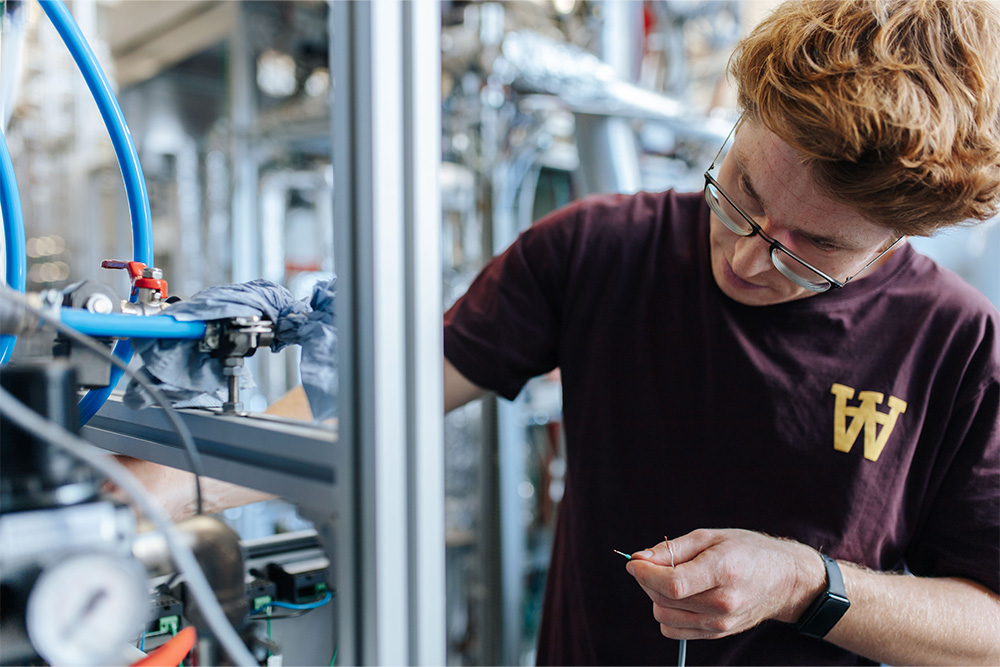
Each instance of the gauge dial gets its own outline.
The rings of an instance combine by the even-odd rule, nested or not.
[[[91,552],[71,555],[49,565],[44,569],[30,592],[26,612],[27,631],[33,646],[46,661],[55,665],[109,665],[122,650],[122,646],[137,637],[148,617],[149,607],[148,583],[144,569],[133,559],[111,553]]]

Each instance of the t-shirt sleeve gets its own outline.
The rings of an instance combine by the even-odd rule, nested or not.
[[[557,346],[560,327],[560,311],[580,204],[576,203],[554,212],[521,234],[507,250],[489,262],[462,297],[446,312],[444,320],[444,355],[469,381],[512,400],[529,379],[554,369],[558,364]]]
[[[919,536],[907,556],[908,567],[915,575],[961,577],[977,582],[1000,594],[1000,383],[992,382],[971,399],[957,405],[946,436],[952,441],[962,443],[945,474],[939,491]]]

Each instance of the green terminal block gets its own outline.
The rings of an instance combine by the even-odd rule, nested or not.
[[[172,636],[176,634],[179,630],[180,620],[178,616],[168,616],[158,619],[158,629],[154,632],[148,634],[156,635],[168,633]]]

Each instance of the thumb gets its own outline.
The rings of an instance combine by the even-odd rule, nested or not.
[[[676,561],[676,550],[673,558],[669,552],[676,547],[668,544],[665,537],[664,542],[659,543],[654,546],[631,555],[633,559],[646,561],[657,565],[669,567]]]
[[[644,560],[662,566],[676,566],[694,559],[699,554],[719,541],[718,537],[713,531],[705,530],[696,530],[696,531],[674,539],[669,539],[665,536],[663,542],[632,555],[636,560]]]
[[[666,564],[670,564],[671,550],[675,565],[679,565],[690,561],[706,550],[720,542],[723,537],[716,531],[701,529],[676,538],[669,541],[669,545],[665,542],[654,548],[654,553],[658,553],[656,548],[663,547],[662,553],[666,554]]]

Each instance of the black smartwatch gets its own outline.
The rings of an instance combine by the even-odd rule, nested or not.
[[[826,590],[817,597],[808,608],[796,625],[796,629],[803,635],[818,638],[824,638],[848,610],[850,603],[846,595],[846,590],[841,571],[835,560],[821,553],[820,555],[825,564],[827,585]]]

